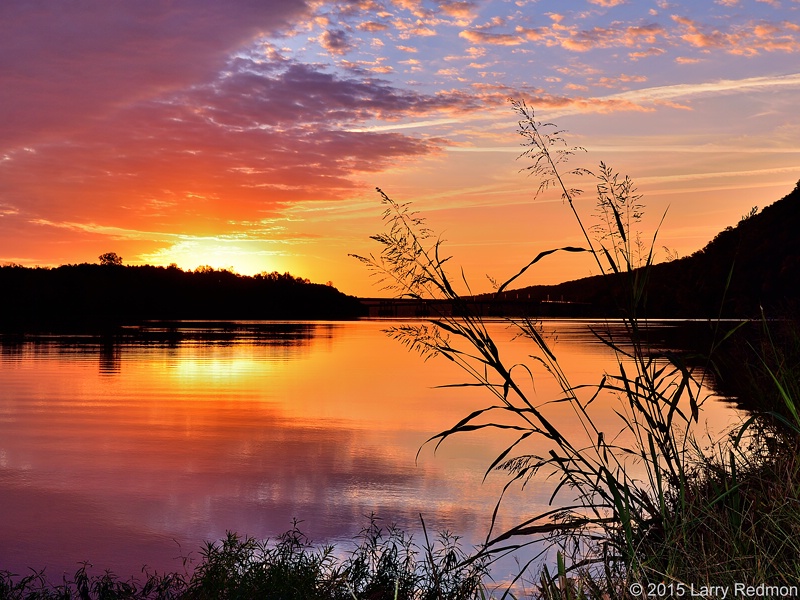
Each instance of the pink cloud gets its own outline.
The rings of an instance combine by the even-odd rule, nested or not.
[[[109,0],[82,7],[60,2],[42,3],[0,2],[0,79],[0,126],[4,132],[0,144],[7,146],[55,134],[69,135],[87,122],[111,113],[132,102],[149,99],[211,77],[224,65],[228,54],[263,32],[276,32],[307,12],[303,0],[274,0],[267,4],[255,0],[221,3],[210,0],[178,0],[174,2]]]
[[[525,39],[519,36],[507,34],[494,33],[490,33],[482,31],[470,30],[466,30],[459,33],[459,37],[463,38],[474,44],[480,44],[506,46],[513,46],[525,43]]]
[[[287,203],[300,200],[339,199],[361,186],[359,174],[378,171],[392,165],[437,151],[444,140],[411,137],[400,133],[347,131],[348,126],[372,119],[394,120],[407,116],[470,111],[482,106],[480,97],[453,91],[430,95],[403,91],[377,79],[338,77],[312,66],[283,60],[272,62],[241,57],[231,60],[213,80],[124,105],[112,113],[98,115],[65,136],[48,133],[48,143],[36,144],[34,151],[6,150],[10,158],[3,163],[4,201],[8,203],[16,223],[35,220],[133,224],[156,229],[209,231],[230,219],[242,219],[255,214],[273,214]]]
[[[589,0],[590,3],[604,7],[612,7],[620,5],[626,3],[626,0]]]
[[[349,132],[347,127],[367,120],[475,110],[481,99],[457,92],[431,95],[402,91],[362,70],[352,77],[338,77],[313,66],[288,61],[273,49],[253,42],[309,16],[301,0],[284,0],[220,3],[209,0],[178,0],[168,4],[147,0],[135,3],[109,0],[84,11],[55,2],[46,9],[35,3],[0,3],[0,86],[2,185],[4,219],[22,219],[133,218],[184,219],[181,224],[218,218],[226,212],[270,211],[294,199],[335,199],[359,185],[358,173],[373,172],[403,160],[435,152],[441,141],[395,133]],[[322,39],[331,51],[344,52],[348,37],[330,29]],[[386,73],[389,67],[378,63],[364,66]]]

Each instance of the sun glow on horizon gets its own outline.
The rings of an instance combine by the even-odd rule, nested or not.
[[[271,243],[255,241],[245,245],[240,241],[231,241],[218,238],[209,239],[184,241],[148,254],[138,255],[137,262],[159,266],[168,266],[173,263],[183,270],[193,271],[199,267],[208,266],[218,270],[223,269],[229,270],[238,274],[252,276],[263,272],[284,271],[294,271],[288,266],[293,263],[291,255],[277,250],[264,248]]]

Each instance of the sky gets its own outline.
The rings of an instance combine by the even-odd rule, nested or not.
[[[658,227],[658,259],[691,254],[755,207],[768,205],[789,193],[800,178],[800,125],[796,117],[800,87],[800,0],[561,0],[228,0],[71,0],[10,1],[0,3],[0,263],[47,266],[98,261],[99,254],[116,251],[126,264],[229,267],[241,274],[284,271],[361,296],[387,295],[351,253],[367,254],[381,249],[368,237],[383,230],[378,186],[398,202],[411,202],[441,239],[456,278],[463,274],[473,292],[491,291],[490,279],[505,280],[542,250],[582,243],[580,230],[557,192],[536,195],[538,181],[524,172],[517,118],[508,98],[524,99],[540,119],[566,130],[567,143],[584,147],[570,165],[596,171],[601,161],[634,181],[647,209],[640,225],[647,240]],[[527,272],[518,285],[556,283],[598,272],[586,255],[553,256]],[[575,206],[590,225],[595,205],[595,180],[588,176],[578,182],[585,191]]]

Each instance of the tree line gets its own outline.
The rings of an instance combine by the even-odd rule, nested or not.
[[[175,266],[124,266],[120,257],[113,252],[100,256],[100,264],[63,265],[55,268],[29,268],[13,264],[0,267],[0,326],[3,330],[50,329],[71,329],[96,326],[105,327],[132,323],[144,320],[168,320],[297,319],[339,319],[359,317],[364,312],[357,298],[345,295],[330,285],[316,284],[288,273],[266,272],[253,276],[246,276],[206,266],[193,271],[184,271]]]

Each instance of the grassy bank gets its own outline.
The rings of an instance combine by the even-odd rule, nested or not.
[[[168,599],[195,600],[235,599],[326,600],[466,600],[486,597],[485,578],[487,574],[485,561],[465,561],[467,557],[454,536],[442,534],[430,540],[426,534],[421,544],[394,527],[382,528],[374,518],[356,538],[351,549],[313,545],[296,526],[275,540],[262,541],[229,533],[226,539],[206,545],[201,553],[202,559],[192,572],[160,574],[146,571],[141,578],[122,578],[108,572],[92,576],[90,565],[82,566],[71,579],[55,584],[47,579],[46,573],[38,572],[23,576],[0,571],[0,599],[28,600],[41,599],[55,600]]]

